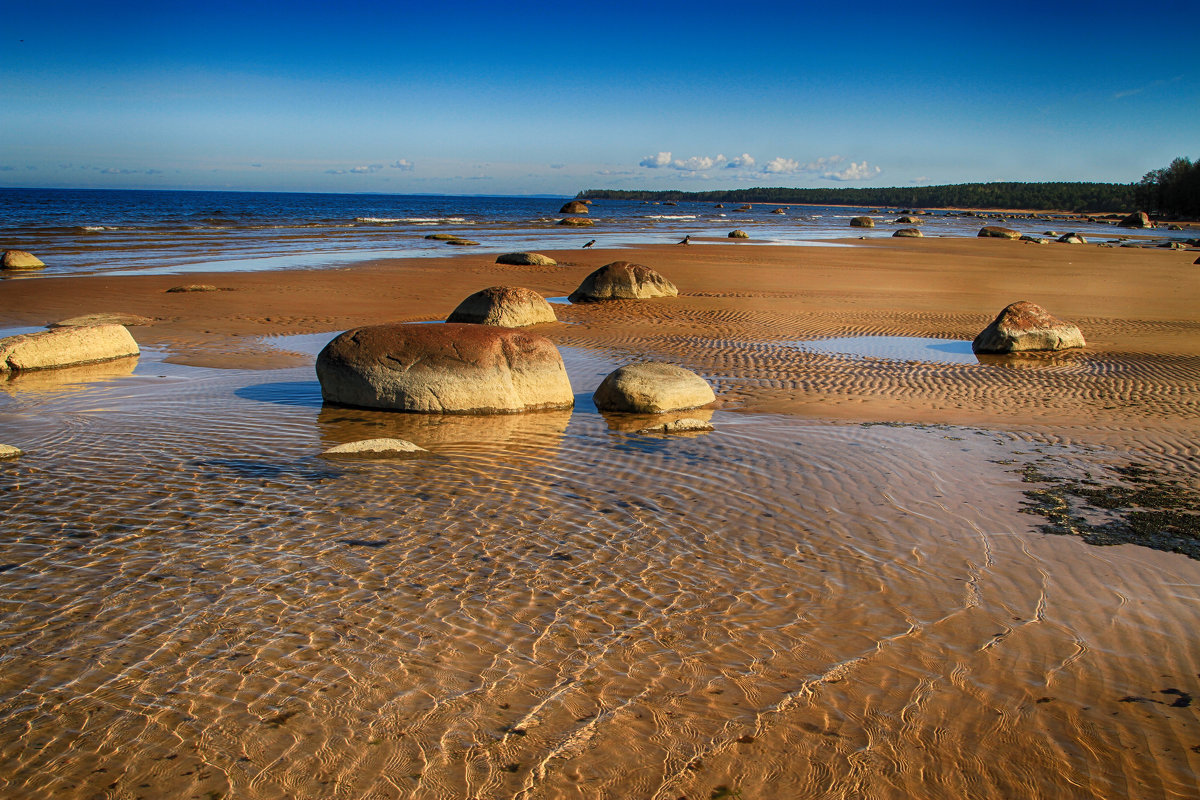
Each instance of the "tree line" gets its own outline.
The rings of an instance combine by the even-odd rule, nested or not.
[[[757,203],[862,206],[983,208],[1002,208],[1088,212],[1128,212],[1140,206],[1144,186],[1159,186],[1164,177],[1147,184],[1151,175],[1170,172],[1169,180],[1175,180],[1175,163],[1171,167],[1151,173],[1139,184],[1125,184],[1082,182],[1010,182],[976,183],[915,187],[864,188],[809,188],[763,187],[699,192],[589,189],[578,194],[577,199],[612,199],[642,201]],[[1193,183],[1200,174],[1196,165],[1186,162]],[[1156,210],[1167,209],[1146,202]],[[1162,197],[1176,197],[1168,193]]]
[[[1200,162],[1193,163],[1189,158],[1178,157],[1168,166],[1148,172],[1135,187],[1135,196],[1138,207],[1150,213],[1173,217],[1200,218]]]

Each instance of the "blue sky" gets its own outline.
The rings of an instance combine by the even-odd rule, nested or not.
[[[0,107],[0,186],[223,189],[470,194],[574,193],[585,188],[707,189],[760,186],[890,186],[1001,180],[1133,181],[1177,156],[1200,157],[1200,61],[1194,55],[1195,7],[1180,3],[997,4],[953,3],[636,3],[388,4],[358,3],[41,3],[0,0]]]

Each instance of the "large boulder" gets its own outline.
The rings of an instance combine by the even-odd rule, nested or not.
[[[36,270],[44,268],[45,264],[39,259],[27,251],[13,250],[5,250],[0,257],[0,268],[7,270]]]
[[[549,257],[538,253],[528,252],[516,252],[512,253],[508,253],[498,256],[495,263],[506,265],[533,266],[556,266],[557,262],[553,259]]]
[[[375,325],[350,330],[334,338],[317,356],[316,369],[324,400],[342,405],[413,412],[465,414],[513,413],[541,409],[572,407],[574,397],[560,353],[548,339],[523,331],[492,326],[464,324],[408,324]]]
[[[715,401],[714,391],[703,378],[684,368],[662,362],[642,362],[619,368],[604,379],[593,395],[597,410],[654,414],[703,406]]]
[[[557,223],[559,225],[581,227],[594,225],[594,221],[590,219],[582,217],[576,217],[570,216],[564,218]]]
[[[1119,227],[1126,228],[1142,229],[1154,227],[1146,213],[1142,211],[1138,211],[1131,214],[1121,220],[1118,224]]]
[[[101,362],[139,355],[140,351],[136,342],[124,326],[112,324],[86,327],[67,327],[14,336],[0,339],[0,373],[15,371],[49,369]]]
[[[976,337],[971,345],[975,353],[1006,353],[1028,351],[1049,351],[1085,347],[1085,341],[1078,327],[1074,324],[1057,319],[1040,306],[1028,301],[1019,301],[1004,308],[993,322]]]
[[[728,234],[728,238],[741,239],[748,239],[750,238],[749,234],[744,231],[739,229],[735,229]]]
[[[1013,240],[1019,239],[1021,235],[1019,231],[999,226],[985,226],[978,232],[978,237],[989,238],[999,238]]]
[[[917,228],[913,228],[904,228],[898,229],[894,232],[893,237],[908,238],[923,238],[923,234],[921,230]]]
[[[498,286],[489,288],[473,294],[462,301],[448,317],[447,323],[470,323],[513,328],[558,321],[548,301],[535,291],[521,287]]]
[[[643,299],[678,295],[678,291],[674,284],[649,267],[619,260],[603,266],[586,277],[575,291],[568,296],[569,303],[579,303],[626,299]]]
[[[589,214],[588,204],[580,201],[570,201],[563,205],[560,209],[559,213],[564,214]]]
[[[868,216],[859,216],[851,219],[849,223],[851,227],[858,227],[873,228],[875,224],[874,220]]]

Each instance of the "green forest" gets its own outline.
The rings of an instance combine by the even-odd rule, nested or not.
[[[578,194],[577,199],[610,199],[682,202],[763,203],[858,206],[923,207],[945,207],[979,209],[1019,208],[1043,211],[1056,210],[1079,212],[1129,212],[1143,210],[1152,214],[1181,217],[1200,217],[1200,163],[1177,157],[1170,166],[1147,173],[1139,183],[1123,184],[1087,182],[1000,182],[911,187],[863,188],[807,188],[767,187],[699,192],[589,189]]]

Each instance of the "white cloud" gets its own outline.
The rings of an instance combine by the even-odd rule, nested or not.
[[[406,159],[400,159],[389,165],[392,168],[399,169],[403,171],[412,171],[414,168],[414,164]]]
[[[828,172],[823,175],[824,178],[832,180],[843,181],[865,180],[879,175],[882,171],[878,166],[872,167],[865,161],[858,163],[851,161],[849,167],[839,172]]]
[[[361,174],[373,173],[383,169],[383,165],[378,164],[352,167],[349,171],[350,173]]]
[[[767,173],[774,173],[779,174],[792,173],[800,170],[801,165],[798,161],[781,157],[776,157],[770,161],[763,167],[763,171]]]
[[[678,170],[695,172],[696,171],[706,170],[724,164],[726,160],[724,154],[719,154],[715,157],[699,156],[694,156],[684,160],[677,159],[671,162],[671,167]]]
[[[657,155],[648,156],[639,162],[639,166],[651,168],[657,168],[669,165],[671,162],[671,152],[667,151],[657,153]]]
[[[752,169],[756,163],[755,159],[746,152],[741,155],[729,160],[725,166],[730,169],[739,168]]]
[[[811,172],[822,172],[831,168],[835,165],[843,161],[843,157],[839,155],[833,155],[828,157],[821,157],[804,165],[803,170]]]

